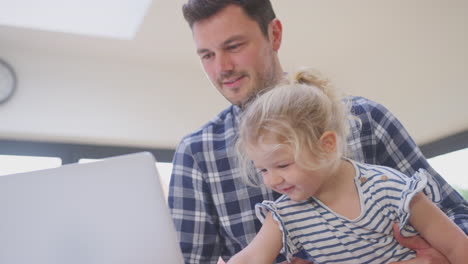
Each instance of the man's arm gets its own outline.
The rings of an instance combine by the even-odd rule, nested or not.
[[[393,226],[393,233],[396,240],[402,245],[415,251],[416,251],[416,258],[409,260],[397,262],[393,262],[390,264],[450,264],[446,257],[441,253],[435,249],[420,236],[404,237],[400,234],[398,225],[396,222]]]
[[[463,264],[468,260],[468,238],[451,220],[446,217],[441,210],[434,205],[424,194],[418,193],[412,200],[410,205],[411,215],[409,220],[412,226],[436,249],[449,259],[450,263],[454,264],[458,263]]]
[[[203,178],[203,174],[200,170],[192,154],[190,145],[182,143],[177,148],[174,158],[172,175],[169,188],[169,197],[168,202],[177,233],[183,255],[185,259],[185,263],[216,263],[220,254],[220,239],[218,233],[218,222],[215,211],[212,205],[210,193]]]

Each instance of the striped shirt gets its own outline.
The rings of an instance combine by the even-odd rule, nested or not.
[[[237,167],[233,145],[237,134],[238,120],[240,112],[238,107],[230,106],[209,122],[199,129],[183,138],[175,153],[168,202],[186,263],[216,263],[220,255],[226,260],[246,246],[254,237],[261,224],[255,215],[254,205],[265,200],[276,200],[280,195],[262,187],[256,188],[244,185]],[[467,233],[468,229],[468,206],[461,196],[440,177],[429,165],[417,146],[397,119],[382,105],[361,97],[351,97],[351,111],[361,120],[361,124],[350,121],[351,131],[348,142],[352,152],[351,158],[359,162],[382,165],[395,168],[407,175],[411,175],[421,168],[426,169],[441,186],[442,197],[441,206],[451,219]]]
[[[408,222],[410,214],[409,204],[414,195],[423,190],[432,201],[436,203],[440,202],[440,191],[438,185],[426,171],[422,170],[418,172],[410,178],[395,170],[387,167],[352,162],[356,172],[354,181],[359,197],[361,212],[357,219],[350,219],[340,215],[329,208],[318,199],[312,198],[306,201],[298,202],[291,200],[285,195],[274,201],[265,201],[256,207],[257,215],[263,223],[267,212],[271,212],[283,233],[283,251],[289,260],[296,253],[302,250],[307,251],[308,259],[316,264],[335,263],[347,263],[380,264],[411,259],[415,257],[415,252],[400,245],[393,236],[392,228],[393,222],[399,222],[401,235],[408,236],[418,234]]]

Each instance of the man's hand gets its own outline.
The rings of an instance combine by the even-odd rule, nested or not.
[[[393,231],[395,239],[402,245],[415,251],[416,253],[416,258],[410,260],[395,262],[390,263],[392,264],[450,264],[448,260],[439,252],[435,249],[430,246],[421,236],[417,236],[406,238],[402,236],[399,231],[398,224],[395,223],[393,226]]]
[[[299,258],[293,257],[291,261],[292,262],[283,261],[285,262],[278,263],[281,264],[313,264],[313,263]]]

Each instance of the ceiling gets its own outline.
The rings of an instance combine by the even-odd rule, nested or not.
[[[468,98],[468,48],[468,1],[460,0],[400,0],[390,1],[360,0],[350,1],[328,0],[272,0],[278,17],[282,21],[284,30],[283,43],[279,54],[285,71],[291,71],[300,66],[314,66],[330,76],[335,85],[347,93],[371,98],[387,106],[404,124],[419,144],[431,142],[468,129],[468,112],[465,105]],[[0,42],[25,49],[44,50],[58,54],[72,53],[87,56],[116,59],[144,66],[162,67],[176,71],[199,71],[203,76],[194,48],[190,30],[183,19],[180,10],[184,0],[155,0],[151,5],[139,30],[133,40],[123,40],[53,32],[14,27],[0,26]],[[220,100],[214,88],[201,96],[207,100]],[[207,117],[201,116],[200,125],[206,121]],[[193,115],[198,116],[195,107]]]

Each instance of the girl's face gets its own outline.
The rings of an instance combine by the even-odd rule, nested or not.
[[[280,193],[288,195],[292,200],[297,201],[305,200],[313,196],[318,197],[320,193],[326,186],[329,179],[329,170],[326,168],[320,168],[316,170],[307,170],[297,164],[290,147],[286,145],[280,145],[272,140],[267,141],[252,146],[247,149],[247,154],[252,161],[257,170],[262,175],[264,183],[270,188]],[[310,153],[301,153],[301,158],[314,162],[310,157]]]

